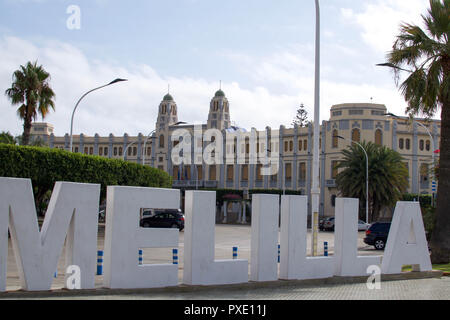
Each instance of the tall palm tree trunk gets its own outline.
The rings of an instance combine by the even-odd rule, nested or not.
[[[449,95],[441,97],[442,104],[441,121],[441,141],[440,150],[439,173],[439,186],[437,196],[436,222],[433,231],[431,239],[431,259],[434,264],[447,263],[450,261],[450,236],[449,232],[450,228],[450,202],[448,198],[450,191],[450,99]],[[444,74],[446,78],[450,77],[450,57],[443,59]]]
[[[22,145],[24,145],[26,146],[30,144],[30,140],[32,123],[32,118],[28,107],[26,107],[26,110],[24,118],[24,123],[23,127],[24,129],[22,137]]]

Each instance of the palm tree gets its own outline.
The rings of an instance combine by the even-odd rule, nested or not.
[[[450,263],[450,202],[447,197],[450,192],[450,47],[448,42],[450,30],[450,0],[430,0],[430,6],[426,15],[422,15],[425,31],[416,25],[408,24],[402,24],[392,50],[387,54],[387,61],[384,65],[390,66],[394,72],[396,82],[405,98],[408,105],[406,112],[413,116],[420,114],[431,117],[441,108],[441,138],[439,172],[439,185],[437,198],[436,221],[430,245],[432,253],[431,258],[433,263]],[[400,74],[406,70],[411,74],[399,85]]]
[[[43,118],[50,112],[50,108],[54,110],[55,106],[54,99],[55,95],[49,84],[50,74],[44,70],[43,66],[38,66],[36,61],[35,63],[28,62],[25,67],[21,65],[19,70],[16,70],[13,74],[13,80],[12,87],[5,91],[6,96],[10,99],[13,105],[20,105],[17,111],[19,116],[24,122],[23,128],[24,127],[22,143],[24,145],[28,145],[30,140],[30,134],[32,121],[36,119],[39,113]]]
[[[399,153],[387,147],[377,145],[371,142],[362,142],[361,145],[366,151],[369,159],[369,208],[372,208],[370,215],[370,221],[374,221],[378,220],[380,211],[385,207],[393,207],[397,201],[401,199],[408,186],[408,171],[403,163],[403,159]],[[366,157],[364,152],[361,147],[356,144],[353,144],[346,149],[342,151],[343,158],[336,167],[338,169],[343,169],[336,177],[336,184],[342,196],[360,199],[361,210],[366,200]]]

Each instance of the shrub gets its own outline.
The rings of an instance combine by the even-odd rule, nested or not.
[[[418,198],[421,206],[422,207],[431,206],[432,204],[432,195],[428,195],[421,194],[420,196],[416,194],[403,194],[401,201],[417,201]]]
[[[45,204],[45,199],[53,188],[56,181],[101,184],[101,200],[105,199],[107,186],[116,185],[128,186],[151,187],[172,188],[172,179],[167,173],[150,167],[115,159],[107,159],[96,156],[91,156],[55,149],[35,147],[28,147],[0,144],[0,177],[28,178],[32,181],[36,205],[40,212]]]

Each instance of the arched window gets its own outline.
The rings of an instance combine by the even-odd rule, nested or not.
[[[299,151],[302,151],[302,140],[299,140],[298,143],[298,147]]]
[[[299,181],[306,181],[306,164],[305,162],[301,162],[299,165]]]
[[[332,137],[332,148],[338,148],[338,142],[339,138],[336,136],[338,136],[338,132],[337,130],[333,130]]]
[[[178,166],[174,166],[173,169],[173,179],[176,180],[180,180],[179,172],[179,168]]]
[[[217,166],[213,165],[209,167],[209,180],[211,181],[215,181],[216,179],[216,167]]]
[[[406,150],[410,150],[410,139],[406,139],[406,144],[405,142],[406,146]]]
[[[292,178],[292,164],[290,163],[286,163],[285,166],[285,180],[291,180]]]
[[[426,151],[430,151],[431,147],[431,143],[430,140],[427,140],[426,143]]]
[[[379,129],[378,128],[375,132],[375,144],[381,146],[383,142],[382,143],[383,137],[383,135],[381,130]]]
[[[164,135],[160,135],[159,140],[159,146],[160,148],[164,148],[165,146],[165,142]]]
[[[360,130],[358,129],[353,129],[352,132],[352,141],[359,142],[360,142],[361,135],[360,134]]]
[[[420,151],[424,151],[424,140],[420,140],[419,143],[419,147]]]
[[[234,169],[233,165],[227,165],[227,181],[233,181],[234,179]]]
[[[403,150],[404,148],[404,139],[402,138],[400,139],[399,140],[399,149]]]
[[[422,183],[426,183],[428,181],[429,173],[429,168],[428,164],[421,164],[420,167],[420,182]]]

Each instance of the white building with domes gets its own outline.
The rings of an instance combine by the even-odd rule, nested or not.
[[[251,148],[246,137],[257,129],[248,130],[236,128],[231,125],[230,103],[223,91],[219,89],[212,98],[206,123],[199,126],[179,122],[179,108],[172,95],[166,94],[160,104],[154,132],[150,137],[140,134],[136,136],[125,135],[118,137],[111,135],[104,137],[97,134],[92,137],[81,134],[73,137],[73,152],[115,159],[121,159],[151,166],[167,172],[173,177],[173,187],[183,189],[209,188],[243,190],[273,189],[294,191],[310,197],[311,193],[313,130],[312,126],[304,127],[294,127],[266,128],[264,132],[256,132],[257,136],[264,133],[267,138],[257,140],[257,150],[268,150],[279,155],[279,174],[264,177],[261,173],[262,164],[237,161],[236,149],[242,151],[247,161],[250,157]],[[341,152],[348,147],[348,142],[333,137],[338,135],[354,141],[370,141],[396,150],[403,156],[410,175],[408,192],[418,194],[431,194],[431,172],[433,152],[433,144],[437,150],[440,144],[440,121],[427,121],[418,118],[411,124],[407,118],[399,118],[387,115],[386,105],[369,103],[347,103],[331,106],[329,120],[322,122],[320,138],[320,216],[334,216],[334,200],[338,194],[335,179],[338,172],[334,167],[341,158]],[[194,135],[195,130],[217,129],[222,133],[223,163],[209,166],[203,160],[194,159],[194,148],[205,149],[211,142],[193,139],[191,164],[173,165],[171,156],[173,147],[178,143],[172,141],[171,136],[176,129],[183,129]],[[70,142],[69,134],[59,138],[53,134],[53,126],[45,123],[34,123],[31,136],[38,137],[52,148],[68,149]],[[233,145],[227,144],[226,135],[240,133],[245,137]],[[275,142],[268,137],[278,136]],[[230,164],[230,158],[236,160]]]

